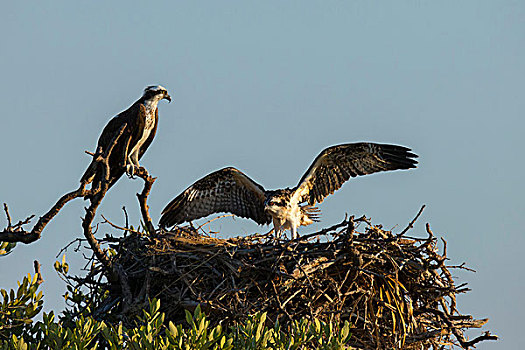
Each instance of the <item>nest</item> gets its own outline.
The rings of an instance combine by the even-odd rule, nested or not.
[[[268,323],[279,321],[282,328],[303,317],[327,320],[349,320],[353,326],[351,345],[357,348],[377,348],[438,349],[445,345],[467,348],[482,340],[495,338],[488,333],[469,341],[464,336],[464,330],[482,327],[488,319],[476,320],[472,316],[460,314],[456,306],[456,295],[469,291],[465,284],[456,285],[450,269],[467,269],[464,265],[447,266],[446,241],[440,255],[437,247],[438,241],[428,226],[425,238],[407,237],[407,232],[416,219],[402,232],[397,235],[372,224],[365,216],[358,219],[352,217],[334,226],[292,241],[278,241],[262,235],[223,239],[198,235],[195,229],[188,227],[150,236],[131,234],[124,238],[112,239],[117,253],[112,260],[120,276],[121,285],[104,285],[110,296],[98,305],[95,314],[118,316],[119,321],[128,321],[138,314],[149,298],[159,298],[167,320],[184,324],[185,309],[193,309],[199,304],[213,324],[231,325],[247,316],[266,311]]]

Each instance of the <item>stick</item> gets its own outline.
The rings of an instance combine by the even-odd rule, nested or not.
[[[412,229],[414,224],[422,213],[426,206],[427,205],[422,205],[422,206],[417,214],[414,218],[403,231],[396,236],[398,238],[404,235],[408,230]]]
[[[146,229],[150,234],[156,232],[152,222],[149,212],[149,207],[147,204],[147,200],[151,190],[152,186],[156,179],[155,177],[151,177],[147,171],[144,167],[140,167],[137,175],[144,180],[144,188],[140,194],[137,193],[137,196],[141,210],[142,215]]]

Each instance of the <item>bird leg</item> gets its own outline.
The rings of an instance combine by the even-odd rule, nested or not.
[[[274,232],[274,236],[276,240],[281,238],[282,228],[279,220],[275,218],[273,218]]]
[[[140,168],[140,166],[138,162],[138,150],[133,149],[131,154],[129,154],[126,165],[126,172],[129,178],[133,179],[138,172]]]
[[[291,232],[292,240],[293,240],[297,238],[298,238],[297,229],[297,227],[296,226],[292,224],[290,230],[291,228]]]
[[[126,169],[126,173],[129,178],[132,179],[134,178],[135,171],[134,169],[134,165],[130,162],[128,162],[125,167]]]

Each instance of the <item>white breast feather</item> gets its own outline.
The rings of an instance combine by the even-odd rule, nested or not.
[[[146,116],[145,125],[141,139],[138,142],[134,149],[140,149],[149,136],[155,125],[155,112],[157,108],[158,99],[151,99],[146,101],[145,101],[144,105],[146,110]]]

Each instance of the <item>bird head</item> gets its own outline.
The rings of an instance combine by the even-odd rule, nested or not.
[[[290,191],[287,189],[283,189],[281,190],[277,190],[270,193],[264,203],[264,209],[271,214],[277,213],[281,211],[288,206],[290,198]]]
[[[144,100],[156,99],[158,101],[165,99],[171,102],[171,98],[167,91],[167,89],[159,85],[153,85],[145,88],[143,95]]]

